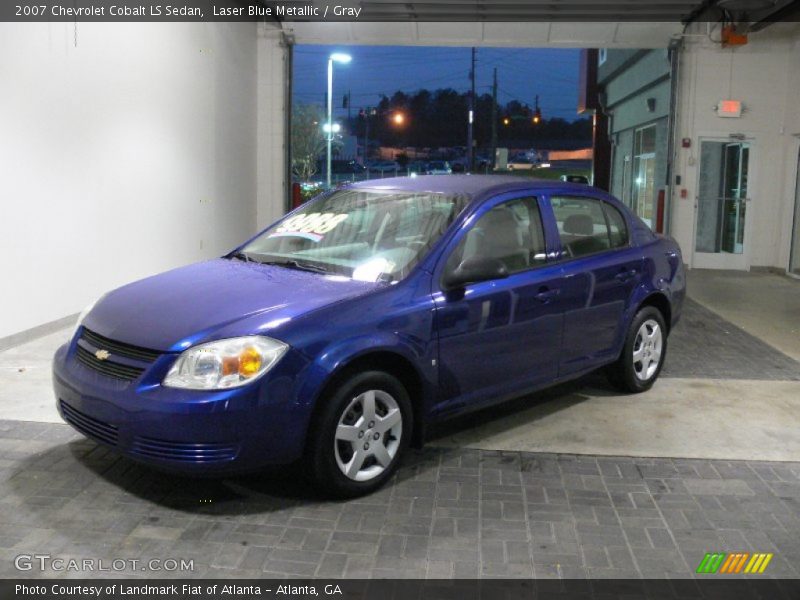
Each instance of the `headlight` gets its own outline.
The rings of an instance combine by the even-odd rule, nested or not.
[[[206,390],[232,388],[246,384],[259,378],[278,362],[288,348],[288,344],[260,335],[226,339],[199,345],[185,351],[181,354],[164,379],[163,386],[188,389]]]
[[[89,304],[80,314],[75,325],[70,331],[69,337],[65,342],[70,343],[75,336],[83,322],[88,313],[94,308],[97,303],[105,297],[105,293],[104,295],[98,298]]]

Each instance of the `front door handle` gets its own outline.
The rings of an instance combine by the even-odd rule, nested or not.
[[[630,270],[626,270],[622,271],[615,276],[616,280],[624,283],[632,279],[638,273],[634,268]]]
[[[534,294],[536,299],[543,303],[548,303],[560,293],[560,290],[556,288],[548,288],[544,286],[539,289],[538,294]]]

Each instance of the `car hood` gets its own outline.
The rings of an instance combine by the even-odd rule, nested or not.
[[[160,351],[179,351],[198,343],[220,338],[268,332],[293,319],[321,307],[370,292],[383,285],[274,266],[224,259],[217,259],[180,268],[123,286],[104,296],[89,313],[83,323],[89,329],[113,340]]]

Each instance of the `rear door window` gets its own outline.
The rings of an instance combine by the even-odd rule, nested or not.
[[[627,226],[624,217],[618,209],[606,202],[603,202],[602,205],[608,221],[610,242],[612,248],[621,247],[628,245],[628,235]]]
[[[615,224],[615,229],[612,236],[604,207],[605,203],[598,199],[574,196],[555,196],[551,198],[551,203],[558,228],[562,249],[562,258],[575,258],[602,252],[621,245],[620,241],[624,235],[626,240],[627,235],[621,215],[617,214],[618,219]]]

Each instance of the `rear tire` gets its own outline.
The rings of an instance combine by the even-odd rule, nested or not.
[[[396,377],[381,371],[366,371],[356,373],[345,380],[326,397],[319,400],[324,403],[310,432],[308,460],[313,479],[327,494],[339,497],[352,497],[371,493],[383,485],[395,472],[412,436],[412,414],[411,403],[406,389]]]
[[[658,378],[665,360],[667,348],[667,332],[663,316],[659,310],[652,306],[645,306],[637,312],[629,327],[621,354],[617,361],[606,368],[607,377],[612,384],[623,392],[639,393],[650,389]]]

